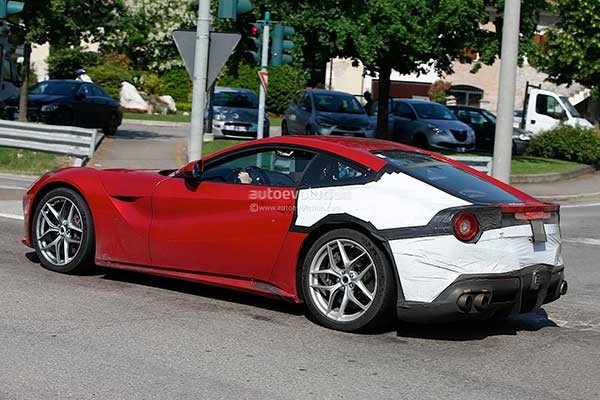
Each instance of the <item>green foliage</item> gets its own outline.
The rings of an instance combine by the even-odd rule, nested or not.
[[[175,67],[161,76],[161,95],[169,95],[173,97],[176,102],[191,102],[192,83],[187,71],[184,67]]]
[[[439,80],[434,82],[430,88],[428,92],[429,99],[433,101],[441,104],[445,104],[448,96],[448,92],[452,85],[451,83],[443,80]]]
[[[192,106],[192,104],[187,102],[176,102],[177,111],[180,112],[191,112]]]
[[[87,69],[88,74],[95,82],[106,90],[108,94],[117,99],[120,97],[120,90],[122,82],[126,81],[131,83],[133,80],[133,76],[132,72],[123,69],[116,66],[105,64],[104,64]]]
[[[75,71],[81,68],[85,68],[94,67],[100,63],[100,57],[98,53],[94,52],[87,52],[83,51],[79,48],[66,48],[62,49],[51,50],[48,60],[48,68],[50,79],[75,79]]]
[[[569,84],[575,81],[585,86],[592,88],[595,96],[600,98],[600,2],[596,0],[555,0],[552,5],[552,10],[561,17],[554,26],[550,27],[544,37],[540,40],[534,53],[531,58],[531,62],[538,68],[549,75],[549,79],[558,84]]]
[[[162,95],[161,90],[162,92],[162,84],[160,79],[158,75],[150,72],[151,73],[146,73],[142,75],[141,80],[141,87],[142,91],[149,95]]]
[[[527,150],[528,155],[572,161],[585,164],[600,166],[600,136],[597,130],[578,127],[574,127],[563,125],[551,130],[544,132],[533,138]]]
[[[103,63],[108,64],[127,70],[132,70],[132,62],[130,58],[125,54],[118,53],[114,52],[107,52],[102,54]]]
[[[270,112],[277,114],[282,114],[288,106],[291,99],[296,92],[305,86],[306,80],[305,73],[289,65],[269,69],[269,89],[267,99],[267,104],[270,108]],[[259,80],[257,72],[261,69],[244,63],[240,63],[236,69],[227,69],[223,71],[217,82],[218,86],[237,87],[250,89],[258,93],[259,89]]]

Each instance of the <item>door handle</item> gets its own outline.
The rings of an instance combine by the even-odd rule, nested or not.
[[[536,120],[531,120],[530,122],[532,125],[536,123]]]

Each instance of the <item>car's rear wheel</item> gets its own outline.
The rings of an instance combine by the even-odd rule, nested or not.
[[[384,321],[389,316],[395,300],[395,281],[391,267],[382,251],[364,234],[348,229],[338,229],[325,234],[314,243],[308,252],[302,267],[302,286],[304,299],[310,312],[318,322],[329,328],[344,331],[357,331],[373,327]]]
[[[112,114],[109,121],[106,126],[103,127],[102,130],[105,135],[114,135],[117,131],[120,124],[120,122],[117,114]]]
[[[281,124],[281,135],[284,136],[289,135],[289,132],[287,123],[284,119]]]
[[[37,207],[33,219],[32,234],[35,250],[43,266],[52,271],[72,274],[85,272],[93,267],[94,237],[94,230],[92,217],[89,208],[81,196],[76,192],[67,188],[59,188],[51,191],[42,198]]]

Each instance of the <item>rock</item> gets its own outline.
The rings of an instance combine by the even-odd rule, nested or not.
[[[120,93],[120,102],[122,107],[124,111],[130,112],[143,113],[147,113],[150,108],[149,104],[144,100],[136,88],[131,84],[127,82],[122,82]]]
[[[168,114],[169,110],[169,106],[158,97],[154,97],[150,99],[149,103],[151,108],[151,112],[159,114],[164,115]]]
[[[158,99],[159,99],[168,106],[168,112],[171,113],[176,113],[177,109],[176,104],[172,96],[166,95],[162,95],[164,96],[159,96]]]

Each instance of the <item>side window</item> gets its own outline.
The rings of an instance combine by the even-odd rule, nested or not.
[[[314,158],[314,153],[293,149],[278,149],[259,152],[247,153],[208,167],[203,174],[202,179],[207,181],[237,184],[245,184],[284,187],[294,187],[299,184],[309,163]]]
[[[301,186],[306,187],[321,187],[345,185],[362,184],[367,182],[369,178],[368,171],[364,168],[355,164],[329,154],[320,154],[310,166],[302,181]]]
[[[93,96],[98,97],[107,97],[107,94],[98,86],[92,86],[93,94]]]
[[[92,88],[92,87],[93,86],[85,84],[87,85],[84,85],[80,88],[79,93],[83,94],[87,97],[89,97],[94,96]]]
[[[293,101],[295,105],[300,106],[303,94],[303,92],[299,92],[294,96]]]
[[[566,116],[565,111],[561,105],[556,98],[551,96],[542,94],[538,94],[536,101],[536,112],[539,114],[546,115],[552,118],[556,119],[560,119]]]
[[[416,117],[411,107],[408,105],[402,102],[397,102],[395,103],[394,112],[395,114],[400,117],[414,120],[417,118]]]
[[[304,95],[302,98],[300,105],[301,109],[308,112],[312,112],[312,105],[310,96],[308,93],[304,93]]]
[[[476,125],[482,126],[485,125],[486,121],[487,121],[485,117],[480,113],[476,111],[469,111],[469,115],[471,123],[471,124]]]

